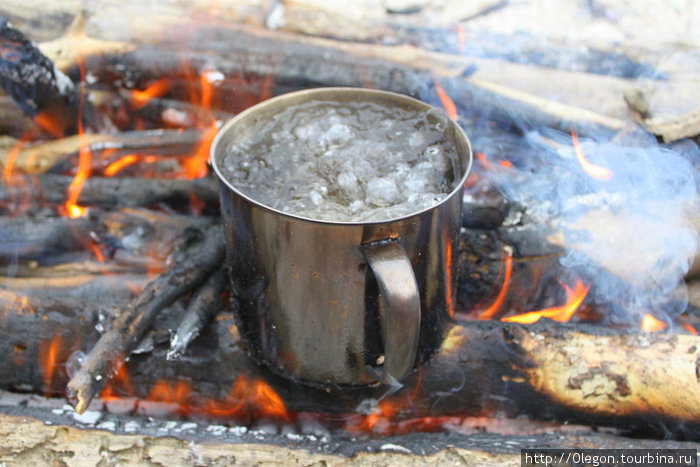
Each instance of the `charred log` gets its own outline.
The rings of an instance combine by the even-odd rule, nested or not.
[[[111,123],[97,112],[91,104],[82,98],[80,89],[61,71],[25,36],[18,30],[12,27],[6,20],[0,18],[0,83],[8,95],[12,97],[27,115],[42,122],[48,122],[42,126],[55,135],[77,132],[79,125],[98,131],[112,128]]]
[[[548,320],[529,326],[498,322],[468,322],[456,324],[448,333],[440,352],[405,382],[405,388],[387,398],[387,389],[382,387],[358,389],[315,389],[274,376],[247,359],[230,315],[225,314],[211,324],[177,361],[166,361],[167,344],[158,346],[149,353],[133,355],[125,365],[129,376],[130,388],[116,385],[112,392],[134,397],[148,397],[149,391],[158,381],[187,382],[195,390],[176,403],[191,404],[193,412],[207,400],[224,400],[238,377],[263,379],[280,395],[289,411],[334,414],[343,420],[360,410],[385,420],[384,435],[420,425],[422,417],[446,418],[468,416],[528,416],[532,418],[594,423],[625,428],[640,428],[660,432],[665,429],[696,439],[699,414],[700,388],[696,376],[700,342],[696,336],[624,331],[556,323]],[[5,370],[15,376],[3,380],[3,387],[43,392],[47,387],[47,374],[35,371],[40,348],[58,335],[64,346],[58,354],[59,362],[95,338],[94,316],[56,303],[48,316],[49,321],[60,319],[60,331],[35,314],[21,313],[21,308],[1,314],[3,342],[12,358],[5,359]],[[60,367],[49,375],[50,387],[56,388],[66,381],[65,369]],[[21,339],[43,329],[23,345]],[[387,402],[395,409],[384,413]],[[23,332],[14,322],[23,321]],[[391,425],[390,412],[395,418],[397,424]]]
[[[624,121],[572,105],[562,104],[479,77],[469,77],[479,66],[478,61],[424,51],[408,47],[391,47],[326,40],[239,26],[224,29],[217,29],[215,41],[211,30],[196,31],[186,42],[193,45],[186,51],[175,51],[169,45],[149,44],[123,54],[96,54],[87,58],[86,65],[100,81],[111,83],[128,75],[146,82],[165,76],[181,77],[183,69],[202,70],[212,63],[228,78],[240,76],[261,80],[266,76],[274,76],[273,95],[295,89],[314,86],[336,86],[369,87],[412,95],[428,102],[439,103],[434,84],[437,78],[456,102],[461,113],[468,115],[478,108],[481,114],[489,114],[518,125],[547,126],[567,131],[573,126],[579,134],[616,131],[624,127]]]
[[[111,209],[126,207],[147,207],[162,203],[173,207],[188,206],[193,197],[203,202],[206,208],[212,209],[218,206],[218,188],[215,180],[209,177],[190,180],[164,179],[91,177],[87,179],[82,189],[78,202],[82,205]],[[25,183],[0,186],[0,207],[10,208],[18,202],[26,206],[39,207],[43,205],[60,206],[66,202],[66,192],[74,177],[60,175],[46,174],[38,177],[25,177]]]

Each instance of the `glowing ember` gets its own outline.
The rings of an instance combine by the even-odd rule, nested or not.
[[[513,164],[510,161],[506,160],[500,160],[499,163],[502,167],[510,169],[513,168]]]
[[[652,314],[646,313],[643,318],[641,326],[644,331],[651,332],[658,332],[666,329],[667,325],[665,322],[658,319],[651,315]]]
[[[151,100],[154,98],[164,96],[170,89],[170,81],[166,78],[161,78],[147,87],[145,90],[131,90],[131,105],[133,109],[139,109],[146,105]]]
[[[437,79],[435,79],[435,88],[439,98],[444,108],[448,115],[451,119],[457,121],[458,115],[455,103],[452,100],[446,93],[442,87]]]
[[[42,369],[43,373],[44,388],[46,395],[50,395],[53,385],[57,367],[60,362],[58,361],[59,355],[63,345],[63,339],[61,335],[57,334],[49,341],[48,345],[45,340],[41,342],[39,350],[39,363]]]
[[[565,322],[570,320],[585,298],[589,290],[589,286],[584,286],[583,281],[577,280],[573,290],[563,283],[562,285],[566,291],[567,299],[565,304],[561,306],[537,311],[530,312],[509,317],[501,318],[501,321],[522,323],[523,324],[530,324],[535,322],[542,318],[548,318],[556,321]]]
[[[595,165],[586,159],[573,129],[572,128],[571,133],[574,149],[577,159],[584,171],[592,177],[601,180],[607,180],[611,178],[613,172],[609,169]]]
[[[501,264],[504,265],[505,271],[504,273],[502,286],[496,299],[489,307],[481,311],[478,315],[479,319],[492,319],[500,310],[507,295],[512,271],[512,248],[508,247],[503,247],[503,254],[505,257]]]

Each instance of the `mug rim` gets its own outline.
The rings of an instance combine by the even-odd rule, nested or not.
[[[248,202],[257,207],[278,215],[301,221],[327,225],[349,225],[353,226],[387,224],[405,220],[418,216],[435,209],[447,203],[462,190],[470,173],[473,162],[473,153],[470,141],[466,133],[456,121],[450,119],[450,123],[458,134],[463,138],[467,148],[466,162],[463,174],[452,190],[441,200],[427,207],[402,216],[388,218],[380,220],[360,221],[335,221],[312,218],[282,211],[271,207],[259,201],[236,188],[222,173],[217,162],[217,151],[224,136],[229,133],[231,128],[251,114],[258,111],[266,106],[277,104],[286,100],[291,100],[307,94],[316,95],[344,93],[348,93],[383,96],[399,100],[423,107],[427,110],[435,107],[413,97],[389,91],[350,87],[326,87],[306,89],[287,93],[266,100],[252,106],[227,121],[218,131],[211,145],[209,161],[220,183]]]

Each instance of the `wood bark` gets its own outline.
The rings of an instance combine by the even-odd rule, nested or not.
[[[459,417],[489,414],[514,417],[526,415],[534,419],[563,421],[660,431],[662,427],[695,439],[700,418],[700,383],[697,379],[700,338],[696,336],[624,331],[546,321],[531,325],[497,322],[457,322],[448,332],[440,351],[407,381],[400,392],[387,396],[387,388],[341,389],[315,389],[289,381],[258,367],[247,358],[231,316],[224,314],[206,328],[179,360],[166,361],[167,341],[148,352],[132,356],[126,364],[130,384],[128,388],[116,384],[113,393],[145,398],[157,381],[169,381],[173,388],[179,381],[187,381],[194,391],[178,403],[203,407],[206,400],[224,400],[239,376],[266,381],[281,397],[290,412],[313,412],[348,416],[356,411],[362,401],[378,402],[377,415],[387,421],[391,414],[383,411],[381,401],[390,401],[396,409],[393,415],[396,421],[432,417]],[[3,361],[3,387],[61,394],[67,378],[62,362],[73,352],[96,338],[95,311],[77,312],[66,305],[44,301],[34,306],[30,300],[1,296],[4,312],[0,317],[3,350],[12,357]],[[62,342],[56,352],[58,365],[48,378],[46,372],[37,372],[37,362],[51,340]]]

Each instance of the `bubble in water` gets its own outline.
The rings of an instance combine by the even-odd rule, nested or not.
[[[82,350],[77,350],[71,354],[67,360],[65,365],[67,374],[71,379],[77,373],[85,362],[86,355]]]
[[[411,214],[436,204],[454,188],[462,171],[454,166],[456,149],[450,133],[446,131],[449,121],[441,110],[417,111],[364,102],[342,102],[314,101],[286,109],[271,118],[250,127],[224,157],[221,166],[222,173],[238,189],[254,199],[273,208],[310,218],[335,221],[367,221],[386,220]]]

